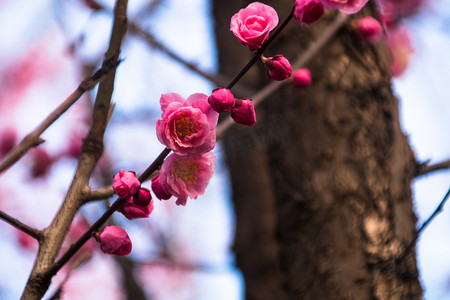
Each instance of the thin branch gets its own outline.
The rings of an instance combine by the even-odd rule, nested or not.
[[[416,177],[417,177],[428,174],[435,171],[444,170],[450,169],[450,159],[448,160],[442,161],[442,162],[430,165],[428,164],[429,162],[428,161],[424,163],[418,164],[417,168]]]
[[[310,44],[306,51],[299,55],[298,57],[292,65],[292,69],[297,69],[302,67],[314,57],[331,39],[340,28],[341,28],[348,18],[348,15],[340,12],[335,19],[318,37],[315,41]],[[254,95],[251,98],[255,107],[285,84],[288,81],[273,81]],[[223,138],[224,133],[235,123],[230,116],[222,120],[216,129],[216,133],[217,139]]]
[[[9,152],[0,164],[0,174],[3,172],[25,155],[28,150],[39,145],[45,141],[39,137],[47,129],[63,114],[87,91],[92,89],[96,84],[104,79],[111,71],[116,69],[120,62],[111,58],[105,61],[101,68],[96,71],[93,75],[83,80],[74,92],[68,97],[54,110],[42,121],[40,125],[30,133],[16,146]]]
[[[396,260],[397,265],[398,264],[405,259],[405,258],[410,252],[414,246],[415,246],[418,239],[421,234],[433,220],[443,209],[445,204],[448,199],[450,195],[450,189],[449,189],[435,210],[421,226],[417,231],[414,237],[402,253]]]
[[[32,237],[39,241],[40,240],[42,236],[42,232],[23,223],[17,219],[10,216],[4,212],[0,210],[0,219],[1,219],[18,229]]]

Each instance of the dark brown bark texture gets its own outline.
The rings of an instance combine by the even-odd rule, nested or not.
[[[298,91],[288,84],[257,108],[257,124],[251,128],[237,126],[226,133],[224,145],[230,170],[236,219],[236,234],[234,247],[237,264],[244,274],[247,299],[420,299],[422,294],[413,250],[401,263],[395,260],[414,236],[416,219],[413,210],[410,187],[415,168],[415,157],[400,127],[397,98],[392,94],[387,51],[383,42],[373,45],[363,42],[354,35],[350,26],[352,17],[329,43],[307,66],[312,72],[313,85],[306,90]],[[214,0],[213,13],[215,18],[220,70],[227,76],[233,76],[251,56],[251,52],[237,40],[229,30],[229,22],[232,15],[250,2],[237,0],[227,1]],[[294,59],[314,40],[336,15],[336,11],[327,11],[326,16],[316,24],[300,26],[294,19],[275,43],[266,50],[265,57],[281,53],[289,59]],[[255,90],[269,83],[264,68],[260,64],[243,78],[243,82]],[[281,19],[288,14],[294,1],[264,1],[276,9]],[[359,16],[373,12],[369,5]]]

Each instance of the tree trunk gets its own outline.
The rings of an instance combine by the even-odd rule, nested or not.
[[[416,218],[413,211],[410,187],[416,165],[415,158],[400,127],[397,101],[391,89],[387,51],[383,42],[371,46],[354,36],[349,21],[307,66],[312,72],[313,86],[300,92],[287,84],[257,108],[257,123],[252,129],[239,125],[227,132],[224,145],[230,170],[236,219],[236,234],[234,247],[238,267],[242,270],[246,285],[246,299],[421,299],[422,291],[419,283],[414,250],[400,262],[395,260],[414,237]],[[241,0],[223,1],[215,0],[213,11],[216,22],[216,31],[220,71],[231,77],[244,65],[251,52],[239,43],[229,30],[229,22],[232,15],[250,2]],[[265,57],[280,54],[293,59],[315,40],[336,15],[336,11],[327,11],[327,16],[315,24],[300,26],[294,19],[274,44],[266,50]],[[260,66],[244,78],[244,83],[256,89],[268,84],[264,69]],[[264,1],[276,9],[281,20],[290,12],[293,1]],[[364,13],[371,14],[371,7],[366,7]]]

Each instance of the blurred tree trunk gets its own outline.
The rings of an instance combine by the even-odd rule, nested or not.
[[[252,128],[236,126],[227,133],[224,144],[231,175],[236,221],[236,235],[234,247],[238,267],[242,270],[246,285],[246,299],[420,299],[422,292],[419,282],[414,250],[399,264],[395,260],[414,236],[416,218],[413,211],[410,187],[416,165],[415,158],[400,127],[397,98],[392,94],[386,48],[382,42],[374,46],[358,40],[347,23],[330,42],[307,66],[312,71],[313,85],[305,91],[297,91],[288,84],[257,108],[257,124]],[[241,45],[229,30],[229,22],[232,15],[250,2],[239,0],[221,1],[213,0],[213,12],[215,19],[220,71],[231,77],[246,63],[251,54],[246,47]],[[311,26],[300,26],[294,19],[274,45],[264,52],[266,57],[281,53],[292,60],[314,40],[333,18],[337,12],[328,12],[326,17]],[[260,65],[242,80],[256,90],[268,83],[264,69]],[[281,20],[288,14],[293,1],[264,1],[276,9]],[[372,13],[369,6],[364,13]]]

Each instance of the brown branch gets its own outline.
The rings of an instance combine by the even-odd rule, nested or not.
[[[18,229],[32,237],[39,241],[40,240],[42,236],[42,232],[23,223],[17,219],[10,216],[4,212],[0,210],[0,219],[1,219]]]
[[[317,40],[310,44],[306,51],[299,55],[298,57],[292,65],[292,69],[297,69],[302,67],[314,57],[327,43],[343,25],[348,18],[348,15],[343,13],[339,13],[334,21],[320,34],[318,36]],[[284,85],[288,80],[282,81],[274,81],[269,84],[251,97],[252,100],[255,107]],[[222,138],[224,134],[229,128],[235,124],[231,117],[227,117],[222,120],[216,129],[216,133],[217,139]]]
[[[450,169],[450,159],[435,164],[429,165],[429,161],[422,163],[417,165],[416,177],[417,177],[428,174],[435,171],[444,170]]]
[[[103,151],[103,138],[106,127],[112,94],[114,89],[115,69],[113,69],[100,84],[98,90],[93,109],[93,122],[87,136],[83,141],[82,150],[79,157],[78,164],[72,183],[67,193],[65,200],[48,228],[43,231],[44,236],[40,244],[39,252],[23,294],[21,299],[41,299],[49,287],[52,276],[57,272],[49,270],[54,270],[54,262],[65,236],[76,213],[83,203],[83,195],[89,188],[89,179]],[[117,0],[114,15],[114,20],[109,47],[105,55],[105,62],[111,60],[118,63],[121,44],[126,32],[127,24],[126,15],[128,0]],[[56,271],[62,267],[61,259],[57,261],[60,262]]]
[[[39,145],[45,141],[39,137],[47,129],[63,114],[87,91],[91,90],[96,84],[104,79],[111,71],[116,69],[119,63],[120,62],[111,58],[105,61],[101,68],[96,71],[92,76],[88,77],[82,81],[74,92],[68,97],[44,119],[39,126],[23,138],[24,139],[7,154],[0,164],[0,174],[3,172],[25,155],[28,150]]]

